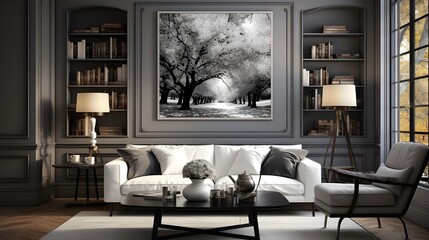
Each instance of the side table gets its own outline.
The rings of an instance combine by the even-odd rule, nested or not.
[[[97,180],[96,169],[98,168],[102,168],[104,167],[104,163],[96,163],[92,165],[84,163],[70,163],[65,163],[55,164],[51,166],[55,168],[73,169],[77,169],[77,175],[75,189],[75,193],[74,197],[75,203],[77,200],[78,190],[79,186],[80,176],[80,170],[85,170],[86,182],[86,199],[88,203],[89,201],[89,170],[91,170],[92,168],[93,173],[95,189],[96,196],[97,202],[99,199],[98,187]]]

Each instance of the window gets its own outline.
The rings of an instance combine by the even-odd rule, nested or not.
[[[392,138],[394,142],[401,141],[408,141],[419,142],[428,145],[429,135],[429,107],[428,94],[429,90],[428,75],[428,0],[392,0],[391,11],[391,65],[392,117]],[[428,166],[422,178],[429,187],[428,176]]]

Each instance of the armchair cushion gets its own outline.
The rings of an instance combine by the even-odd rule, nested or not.
[[[352,200],[354,192],[354,184],[332,183],[325,183],[316,185],[314,190],[316,199],[321,201],[330,206],[337,207],[347,207],[351,205]],[[372,185],[365,184],[361,184],[359,188],[359,196],[357,201],[356,206],[393,206],[395,203],[395,195],[390,191],[386,189]]]
[[[156,158],[151,151],[151,147],[139,148],[141,149],[133,148],[123,148],[117,149],[118,152],[127,164],[129,169],[128,172],[128,179],[129,179],[141,176],[152,175],[156,175],[161,174],[160,166]]]
[[[376,175],[382,176],[390,178],[393,178],[395,182],[402,183],[407,183],[410,175],[413,169],[412,166],[404,169],[396,169],[390,168],[383,164],[382,163],[376,173]],[[403,188],[403,186],[393,185],[374,182],[373,184],[380,187],[387,189],[393,192],[395,195],[400,196]]]
[[[304,149],[285,149],[274,147],[273,146],[270,152],[267,157],[262,164],[261,170],[261,174],[268,175],[273,175],[296,179],[296,168],[300,161],[305,158],[308,153],[308,151]]]

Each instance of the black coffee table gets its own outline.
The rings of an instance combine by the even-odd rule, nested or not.
[[[148,200],[141,197],[133,196],[133,192],[129,193],[121,202],[121,205],[141,208],[146,209],[154,210],[154,218],[152,234],[152,239],[168,239],[199,234],[209,234],[244,239],[260,239],[257,214],[257,210],[268,209],[283,208],[289,206],[289,201],[281,194],[277,192],[267,191],[258,191],[256,198],[254,202],[228,203],[220,203],[214,204],[209,201],[201,202],[194,202],[188,201],[183,197],[178,197],[176,202],[164,202],[160,200]],[[202,229],[164,224],[162,224],[162,219],[163,213],[168,211],[193,212],[199,213],[224,211],[231,212],[247,212],[248,214],[249,223],[208,229]],[[234,229],[248,227],[253,227],[254,231],[254,236],[244,235],[225,232],[223,231]],[[158,228],[163,228],[186,231],[185,232],[170,235],[158,236]]]

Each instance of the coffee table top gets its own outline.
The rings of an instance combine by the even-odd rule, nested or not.
[[[171,201],[164,202],[161,200],[149,200],[142,197],[132,195],[136,192],[131,192],[124,197],[121,202],[121,205],[128,206],[145,208],[150,209],[173,210],[178,210],[191,209],[196,210],[200,209],[209,210],[242,210],[251,208],[258,209],[280,208],[289,206],[289,201],[280,193],[272,191],[258,191],[254,202],[226,203],[221,203],[213,204],[209,201],[205,201],[199,202],[188,201],[182,196],[178,197],[175,203]]]

